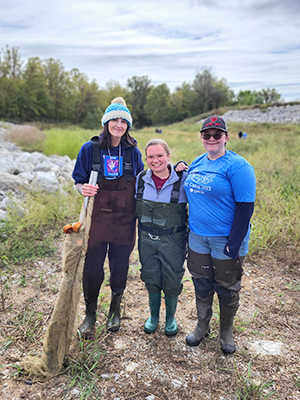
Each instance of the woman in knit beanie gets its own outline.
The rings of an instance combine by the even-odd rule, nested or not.
[[[135,139],[130,136],[129,131],[132,125],[132,118],[125,101],[121,96],[112,101],[105,111],[102,120],[103,130],[99,136],[94,137],[80,149],[72,176],[79,192],[84,196],[95,196],[94,207],[83,275],[83,288],[86,307],[86,316],[79,329],[82,336],[87,337],[94,332],[98,297],[104,278],[104,261],[108,253],[110,273],[111,301],[107,324],[107,330],[116,332],[120,326],[120,304],[126,285],[129,262],[129,257],[134,247],[136,226],[135,217],[135,176],[144,169],[141,154],[137,147]],[[88,184],[92,169],[99,170],[97,186]]]

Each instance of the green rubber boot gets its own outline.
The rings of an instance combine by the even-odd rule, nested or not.
[[[176,307],[177,309],[178,296],[171,297],[165,296],[166,314],[165,335],[170,336],[176,334],[178,329],[175,317]]]
[[[152,333],[156,331],[159,320],[160,307],[161,303],[161,292],[154,293],[148,292],[149,299],[149,303],[151,314],[149,318],[147,320],[144,325],[144,331],[147,333]]]

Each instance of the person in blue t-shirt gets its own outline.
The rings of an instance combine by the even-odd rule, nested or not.
[[[201,140],[207,152],[194,160],[188,169],[188,175],[184,185],[189,205],[189,242],[187,266],[192,276],[195,289],[198,322],[196,328],[186,338],[186,343],[191,346],[198,346],[200,341],[210,333],[210,325],[214,292],[218,294],[220,309],[220,342],[222,350],[225,354],[232,353],[236,350],[233,334],[233,320],[239,305],[239,292],[241,288],[242,266],[243,260],[247,253],[250,231],[250,221],[254,208],[256,185],[254,169],[244,158],[231,151],[226,150],[225,146],[229,138],[226,123],[221,117],[211,116],[204,121],[201,130]]]
[[[96,319],[97,303],[99,292],[104,279],[104,261],[108,253],[110,273],[111,301],[106,327],[110,331],[117,331],[120,326],[120,304],[126,285],[129,262],[129,258],[135,243],[136,229],[135,206],[135,176],[144,169],[141,154],[137,147],[136,141],[130,136],[129,131],[132,124],[132,117],[123,98],[118,97],[108,106],[102,118],[103,130],[99,136],[84,144],[81,148],[78,155],[72,176],[74,180],[78,191],[84,196],[95,196],[90,232],[83,274],[83,288],[86,307],[86,316],[79,330],[83,337],[88,337],[93,333]],[[95,186],[88,183],[93,163],[100,165],[100,181]]]

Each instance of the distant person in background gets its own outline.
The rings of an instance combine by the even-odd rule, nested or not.
[[[225,122],[221,117],[211,116],[204,121],[201,130],[201,140],[207,152],[197,157],[188,168],[188,176],[184,183],[189,205],[189,240],[187,265],[192,277],[195,289],[198,322],[193,332],[189,333],[186,339],[186,343],[191,346],[198,346],[202,339],[210,334],[210,323],[214,293],[218,294],[220,310],[220,342],[222,351],[226,354],[233,353],[236,349],[233,334],[233,320],[239,306],[239,292],[241,288],[242,264],[247,253],[250,231],[250,221],[254,208],[256,181],[253,167],[242,157],[231,151],[226,150],[225,145],[229,138]]]
[[[141,265],[141,278],[144,282],[148,291],[150,310],[151,314],[144,326],[144,332],[153,333],[157,328],[159,320],[161,301],[161,292],[164,291],[166,310],[165,333],[169,336],[177,333],[177,327],[175,315],[178,299],[183,287],[182,279],[185,271],[184,266],[186,251],[187,216],[186,197],[184,190],[184,182],[187,172],[176,173],[170,161],[170,152],[166,142],[159,139],[152,139],[146,146],[145,150],[147,162],[149,169],[140,173],[137,177],[136,188],[136,212],[139,224],[138,229],[139,235],[138,246]]]
[[[243,138],[243,133],[241,130],[238,135],[240,139]]]

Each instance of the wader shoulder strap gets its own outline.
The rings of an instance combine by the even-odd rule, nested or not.
[[[182,175],[182,171],[180,172],[176,172],[179,178],[180,179],[173,184],[173,190],[172,188],[170,203],[178,203],[179,200],[180,190]]]
[[[137,199],[141,199],[143,198],[144,186],[145,181],[141,178],[146,174],[147,171],[145,170],[141,172],[139,176],[138,183],[137,191],[136,195]]]
[[[97,171],[98,173],[98,183],[100,182],[101,176],[101,150],[99,146],[99,136],[95,136],[91,138],[92,144],[92,171]],[[131,154],[132,156],[132,147],[125,149],[125,157],[123,165],[124,175],[127,182],[131,182],[133,168],[132,165]]]
[[[182,176],[182,172],[178,172],[177,174],[179,178],[180,179],[173,184],[173,188],[171,192],[171,196],[170,203],[178,203],[179,199],[181,182]],[[141,178],[146,174],[145,170],[140,173],[138,183],[137,191],[136,195],[137,199],[142,199],[143,197],[144,187],[145,183],[143,179]]]
[[[101,178],[101,151],[99,145],[99,136],[95,136],[91,138],[92,144],[92,171],[97,171],[98,173],[98,178],[97,182],[99,183]]]
[[[123,170],[124,170],[124,174],[126,181],[127,182],[131,182],[132,176],[133,167],[132,166],[132,159],[131,161],[133,147],[131,147],[125,149],[125,156]]]

